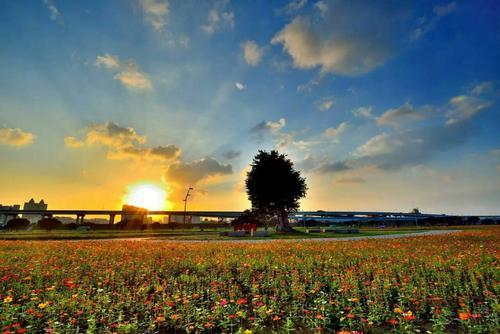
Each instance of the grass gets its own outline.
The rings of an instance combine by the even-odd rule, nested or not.
[[[328,232],[324,233],[302,233],[299,228],[299,233],[285,234],[277,233],[271,228],[269,237],[236,237],[220,236],[220,232],[229,230],[230,229],[204,230],[206,231],[192,230],[156,230],[134,231],[100,230],[87,231],[61,230],[46,231],[42,230],[24,231],[6,231],[0,232],[0,240],[79,240],[102,239],[129,238],[149,238],[164,239],[187,240],[238,240],[281,239],[304,239],[327,238],[360,237],[383,235],[393,235],[409,233],[416,233],[428,230],[429,229],[405,229],[375,229],[367,230],[361,229],[359,234],[340,234]]]

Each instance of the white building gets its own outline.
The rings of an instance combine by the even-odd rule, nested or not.
[[[45,203],[43,199],[39,202],[40,203],[35,202],[33,198],[31,198],[30,201],[24,203],[23,210],[29,210],[46,211],[48,206],[49,205]],[[23,218],[29,219],[28,220],[32,223],[37,223],[42,217],[43,219],[42,215],[38,214],[23,214]]]

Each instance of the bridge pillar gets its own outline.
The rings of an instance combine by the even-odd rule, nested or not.
[[[76,218],[76,224],[83,224],[84,220],[85,214],[79,213],[77,213]]]
[[[109,224],[112,225],[114,224],[115,216],[115,214],[110,214],[109,219]]]

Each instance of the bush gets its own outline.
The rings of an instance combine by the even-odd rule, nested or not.
[[[55,218],[51,217],[49,218],[44,218],[39,221],[38,222],[38,227],[44,229],[48,231],[55,229],[58,229],[62,227],[62,222]]]
[[[27,228],[30,224],[30,222],[28,219],[24,218],[14,218],[10,220],[9,220],[6,225],[5,227],[6,229],[19,230],[23,230]]]

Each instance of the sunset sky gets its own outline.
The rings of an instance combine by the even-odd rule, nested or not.
[[[194,187],[188,209],[241,210],[250,207],[243,187],[247,169],[258,149],[274,149],[287,154],[306,178],[309,190],[300,208],[308,210],[371,210],[408,211],[417,206],[423,212],[467,214],[500,214],[500,5],[498,1],[279,1],[182,1],[140,0],[78,1],[47,0],[31,1],[2,0],[0,8],[0,205],[22,203],[32,197],[46,201],[51,209],[119,209],[131,186],[150,183],[167,190],[168,208],[181,208],[186,188]]]

